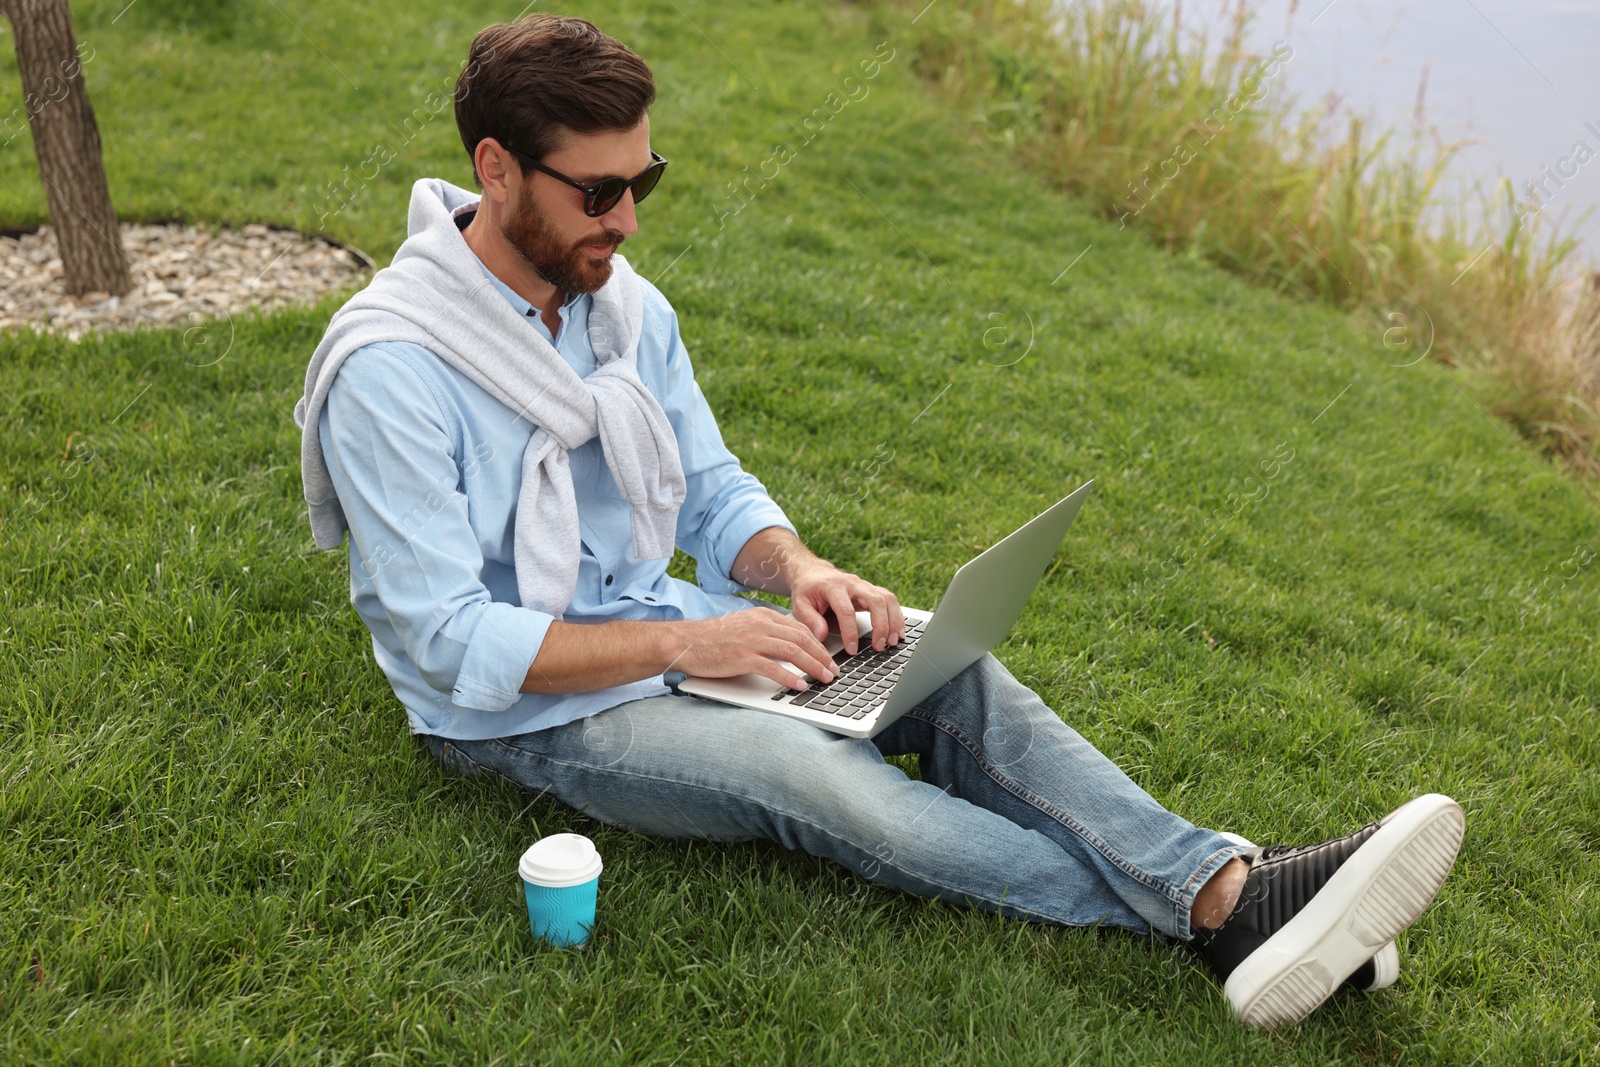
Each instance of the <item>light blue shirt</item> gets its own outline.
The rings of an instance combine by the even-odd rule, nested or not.
[[[521,606],[512,551],[524,449],[536,427],[445,361],[417,344],[384,341],[351,353],[334,380],[318,423],[322,447],[350,530],[351,603],[372,633],[374,656],[406,710],[412,731],[465,739],[483,739],[554,727],[629,700],[671,692],[660,674],[624,685],[570,695],[522,694],[521,687],[554,616]],[[629,506],[611,476],[598,437],[569,452],[580,524],[581,548],[576,590],[563,622],[701,619],[768,605],[735,594],[749,589],[729,577],[735,558],[752,535],[772,525],[796,530],[760,482],[729,452],[697,382],[671,306],[657,289],[642,278],[644,314],[636,366],[641,379],[662,406],[676,435],[688,493],[677,519],[676,545],[696,560],[696,586],[666,575],[668,559],[641,560],[633,553]],[[560,309],[561,326],[553,339],[537,311],[484,267],[495,288],[545,337],[582,379],[598,365],[586,332],[591,298],[581,293]]]

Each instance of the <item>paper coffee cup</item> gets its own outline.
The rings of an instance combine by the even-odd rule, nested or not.
[[[573,947],[586,943],[595,924],[598,880],[603,864],[593,843],[581,834],[563,833],[541,838],[522,855],[519,865],[531,930],[534,935],[560,947]]]

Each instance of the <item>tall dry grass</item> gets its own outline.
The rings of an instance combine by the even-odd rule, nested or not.
[[[1271,288],[1326,301],[1351,311],[1392,363],[1428,356],[1479,375],[1494,411],[1572,467],[1600,474],[1600,292],[1582,273],[1573,239],[1554,233],[1532,201],[1518,199],[1508,181],[1466,203],[1441,191],[1441,179],[1461,144],[1442,143],[1424,126],[1424,87],[1419,87],[1417,121],[1410,130],[1374,129],[1361,116],[1301,108],[1279,83],[1296,62],[1287,44],[1261,56],[1243,47],[1251,12],[1241,0],[1211,41],[1181,32],[1181,8],[1168,16],[1137,0],[915,0],[885,0],[898,15],[921,12],[908,32],[918,69],[974,115],[992,136],[1124,225],[1138,228],[1174,250],[1199,255]]]

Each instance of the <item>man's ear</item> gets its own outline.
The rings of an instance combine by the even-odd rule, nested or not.
[[[474,167],[477,183],[484,193],[500,203],[505,203],[509,198],[509,183],[520,179],[521,174],[520,165],[495,138],[484,138],[479,142],[474,154]]]

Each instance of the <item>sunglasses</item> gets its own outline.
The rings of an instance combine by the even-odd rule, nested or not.
[[[608,177],[589,184],[581,183],[542,164],[502,141],[502,145],[524,166],[544,173],[584,193],[584,212],[589,217],[599,217],[612,210],[631,187],[635,204],[643,201],[656,186],[668,162],[652,150],[651,154],[653,162],[634,178]]]

